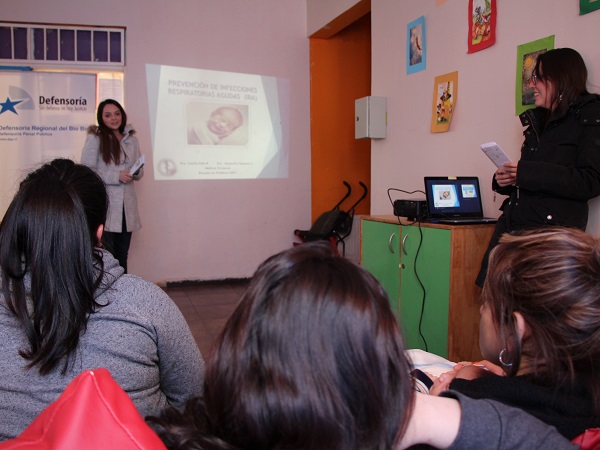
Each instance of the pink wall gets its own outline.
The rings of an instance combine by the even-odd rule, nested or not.
[[[372,95],[388,97],[388,138],[372,142],[372,214],[392,214],[392,208],[387,196],[387,189],[392,187],[410,191],[423,188],[423,177],[427,175],[479,175],[483,187],[484,213],[497,217],[503,196],[494,200],[491,184],[494,166],[479,149],[479,144],[490,141],[497,141],[513,160],[519,158],[523,128],[515,114],[515,89],[517,46],[555,34],[555,47],[573,47],[581,53],[588,66],[591,91],[600,92],[600,62],[597,45],[600,38],[600,10],[579,17],[579,2],[558,0],[498,1],[497,43],[488,49],[467,55],[467,2],[448,1],[438,6],[433,1],[411,0],[372,0]],[[430,133],[430,127],[434,77],[458,70],[458,98],[450,129],[447,133]],[[425,16],[427,55],[426,70],[407,76],[405,61],[406,25],[421,16]],[[592,203],[588,231],[600,235],[600,201],[596,198]]]
[[[157,0],[105,0],[101,2],[82,2],[78,0],[54,0],[50,3],[40,0],[8,0],[1,20],[91,25],[114,25],[127,27],[126,42],[125,102],[129,118],[137,129],[142,151],[151,156],[145,65],[149,63],[273,76],[289,79],[291,95],[289,177],[285,179],[214,181],[155,181],[150,170],[136,186],[144,228],[134,234],[130,254],[130,271],[153,281],[200,280],[246,277],[251,275],[259,262],[273,253],[291,246],[294,228],[310,227],[310,147],[309,124],[309,42],[306,35],[306,4],[295,0],[233,0],[205,1],[175,0],[168,2]]]
[[[387,194],[389,187],[409,191],[423,189],[423,177],[427,175],[476,175],[480,177],[483,189],[484,210],[487,215],[498,216],[501,197],[495,200],[490,185],[494,167],[479,149],[479,144],[493,140],[499,143],[512,159],[518,159],[523,129],[515,112],[515,89],[517,46],[555,34],[555,47],[573,47],[581,53],[588,67],[591,92],[600,92],[600,63],[597,46],[600,36],[600,11],[579,16],[579,1],[538,0],[498,2],[497,41],[490,49],[467,55],[467,2],[447,1],[440,5],[433,1],[411,0],[371,0],[372,38],[372,96],[387,96],[388,128],[386,139],[371,141],[371,214],[393,214]],[[455,71],[459,71],[457,104],[449,132],[430,134],[434,77]],[[426,70],[407,76],[405,61],[407,24],[425,15],[427,54]],[[307,0],[309,33],[337,18],[328,14],[342,14],[359,2],[348,0],[330,0],[326,9],[316,0]],[[589,233],[600,235],[600,198],[590,201]]]
[[[320,30],[327,29],[331,21],[341,16],[347,11],[351,9],[359,3],[366,3],[371,0],[306,0],[307,10],[307,35],[312,35]]]

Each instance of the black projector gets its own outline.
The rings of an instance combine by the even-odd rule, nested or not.
[[[427,217],[427,205],[426,200],[408,200],[398,199],[393,202],[393,206],[394,216],[405,217],[409,220],[424,219]]]

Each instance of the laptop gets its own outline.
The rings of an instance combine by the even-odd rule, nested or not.
[[[463,224],[494,223],[498,220],[494,218],[484,217],[483,211],[478,177],[470,177],[463,176],[459,177],[424,177],[427,206],[428,208],[428,222],[451,224]]]

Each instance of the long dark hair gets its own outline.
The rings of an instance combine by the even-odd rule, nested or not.
[[[589,93],[587,89],[587,78],[588,74],[587,69],[582,57],[576,50],[569,48],[560,48],[550,50],[538,56],[533,73],[542,80],[550,80],[554,88],[554,95],[551,101],[551,109],[556,114],[564,113],[572,103]]]
[[[37,367],[41,374],[49,374],[62,360],[64,373],[68,365],[68,357],[77,347],[80,335],[86,326],[88,316],[99,306],[94,299],[94,293],[100,282],[102,267],[101,259],[96,248],[98,227],[105,223],[108,199],[103,181],[88,167],[66,159],[56,159],[26,176],[0,224],[0,265],[2,280],[2,293],[9,309],[18,319],[30,345],[20,350],[20,355],[29,361],[28,367]],[[31,302],[31,311],[27,302]]]
[[[409,368],[398,326],[383,288],[369,273],[346,259],[335,255],[328,243],[307,243],[270,258],[259,267],[235,311],[229,319],[212,350],[207,366],[204,398],[193,400],[182,414],[170,408],[163,416],[163,420],[151,419],[159,424],[159,433],[170,448],[228,449],[232,448],[331,449],[390,449],[404,432],[412,406],[412,383],[409,376]]]
[[[597,369],[600,358],[600,244],[597,239],[578,229],[548,228],[543,230],[527,231],[512,235],[505,234],[491,253],[488,274],[483,290],[483,299],[489,304],[494,322],[508,353],[505,357],[512,365],[507,375],[516,375],[524,357],[528,359],[528,376],[540,385],[575,389],[582,384],[587,387],[596,407],[596,411],[600,414],[600,386]],[[514,315],[518,311],[523,317],[528,327],[528,332],[521,341],[518,334]]]
[[[103,160],[107,164],[113,163],[116,165],[120,165],[121,150],[120,143],[116,138],[113,131],[105,125],[103,118],[103,112],[106,105],[110,104],[115,106],[120,110],[122,118],[121,124],[118,131],[123,134],[127,121],[127,115],[120,103],[112,99],[106,99],[99,104],[97,111],[97,117],[98,127],[94,129],[100,140],[100,144],[99,151]]]

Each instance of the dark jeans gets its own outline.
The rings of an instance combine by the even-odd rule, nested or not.
[[[128,252],[130,245],[132,233],[127,231],[125,215],[123,210],[122,227],[122,233],[104,231],[102,238],[102,243],[105,249],[111,253],[118,261],[120,265],[124,268],[125,273],[128,273],[127,262]]]

